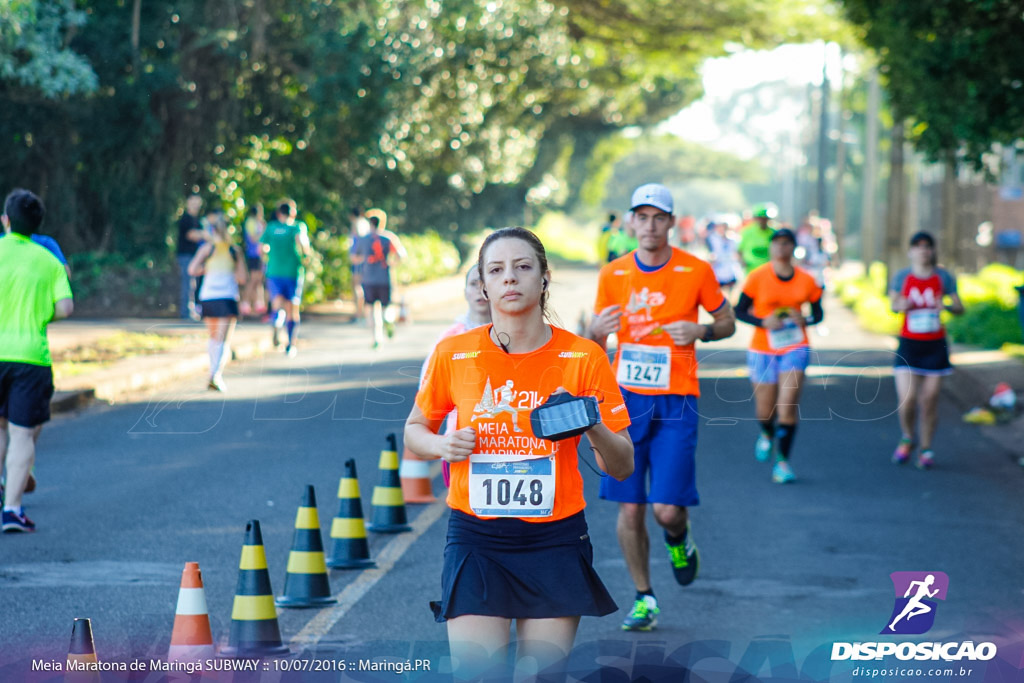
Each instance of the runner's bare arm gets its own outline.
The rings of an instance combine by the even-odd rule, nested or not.
[[[606,348],[607,338],[610,334],[618,331],[620,327],[620,321],[622,313],[620,305],[613,305],[605,308],[598,314],[594,316],[587,331],[587,336],[603,348]]]
[[[613,432],[603,424],[597,424],[586,432],[594,451],[596,459],[600,468],[618,481],[623,481],[633,473],[634,467],[634,448],[627,429],[617,432]]]
[[[910,307],[910,303],[908,299],[895,290],[890,290],[889,294],[891,309],[894,313],[906,312]]]
[[[685,321],[679,321],[663,325],[663,330],[668,333],[677,346],[688,346],[698,340],[714,341],[732,336],[735,331],[735,315],[730,303],[726,299],[721,306],[712,313],[713,323],[707,325]],[[711,332],[709,336],[704,337],[709,328]]]
[[[724,339],[730,337],[735,333],[736,325],[736,320],[734,311],[728,299],[725,299],[723,303],[719,308],[712,312],[713,320],[713,324],[703,327],[710,327],[711,331],[710,338],[705,339],[703,336],[701,338],[707,341],[714,341]]]
[[[61,299],[55,302],[54,313],[53,319],[61,319],[69,317],[73,312],[73,298],[64,298],[66,299]]]
[[[307,232],[303,230],[296,235],[296,243],[302,255],[308,257],[311,253],[311,247]]]
[[[442,459],[452,462],[466,460],[475,448],[476,432],[471,428],[464,428],[445,435],[436,434],[444,420],[429,420],[415,404],[407,420],[404,433],[404,443],[413,452],[422,458],[435,459]]]
[[[232,247],[235,258],[235,270],[234,275],[237,284],[244,285],[248,279],[248,269],[244,256],[234,247]]]
[[[192,277],[197,277],[204,274],[204,270],[203,265],[212,252],[213,248],[212,244],[208,243],[204,243],[195,254],[187,269],[188,274]]]

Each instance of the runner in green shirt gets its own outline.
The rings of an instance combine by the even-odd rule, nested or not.
[[[272,220],[268,224],[260,240],[268,254],[266,275],[267,288],[271,298],[270,321],[273,327],[273,342],[275,347],[280,345],[280,331],[283,326],[287,331],[286,355],[293,356],[296,351],[294,344],[298,322],[304,274],[303,258],[309,255],[311,249],[308,237],[308,228],[304,222],[296,220],[296,203],[288,198],[279,205]]]
[[[768,223],[777,216],[777,209],[774,204],[768,203],[755,206],[753,213],[754,223],[749,224],[741,233],[739,245],[739,255],[745,269],[748,273],[759,266],[765,264],[770,260],[769,247],[774,230]]]
[[[21,501],[35,457],[35,440],[41,427],[50,418],[50,401],[54,392],[50,353],[46,333],[47,324],[53,319],[67,317],[73,310],[72,294],[66,272],[58,259],[46,249],[30,240],[44,219],[45,209],[40,199],[28,190],[16,189],[7,197],[0,222],[10,234],[0,242],[0,345],[0,472],[6,467],[6,491],[0,486],[0,496],[3,500],[2,527],[3,532],[32,532],[36,526],[25,514]]]

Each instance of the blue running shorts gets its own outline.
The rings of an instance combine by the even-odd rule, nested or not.
[[[282,277],[268,277],[266,283],[269,292],[272,300],[277,297],[281,297],[293,303],[301,303],[302,291],[301,283],[298,278]]]
[[[783,354],[772,354],[748,350],[747,354],[748,366],[751,381],[755,383],[770,384],[777,384],[779,373],[795,370],[805,371],[809,364],[810,356],[810,348],[802,345]]]
[[[627,429],[634,444],[635,470],[625,481],[620,482],[611,477],[602,477],[600,484],[600,498],[622,503],[659,503],[687,507],[699,505],[699,496],[696,485],[695,457],[698,427],[697,397],[690,395],[648,395],[633,393],[623,388],[622,392],[632,423]]]

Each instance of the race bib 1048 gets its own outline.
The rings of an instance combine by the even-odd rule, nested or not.
[[[518,456],[498,454],[471,454],[470,459],[469,492],[470,507],[475,514],[482,516],[513,517],[550,517],[553,513],[555,494],[555,457],[539,457],[525,458]]]
[[[620,348],[617,382],[620,386],[651,389],[667,389],[670,383],[671,363],[671,348],[663,346],[651,346],[631,344],[622,344]]]

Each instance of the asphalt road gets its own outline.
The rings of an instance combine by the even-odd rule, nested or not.
[[[699,659],[703,680],[730,680],[737,669],[774,678],[830,678],[827,648],[834,642],[877,640],[894,606],[894,571],[941,571],[951,582],[927,639],[992,641],[1001,647],[999,661],[1017,658],[1008,681],[1020,676],[1024,621],[1024,543],[1020,469],[943,399],[937,469],[926,473],[888,461],[898,433],[886,344],[856,330],[847,316],[832,310],[827,336],[816,336],[817,366],[805,390],[793,463],[800,480],[786,487],[772,484],[768,467],[752,458],[757,431],[744,359],[745,330],[729,341],[702,347],[701,425],[698,467],[702,505],[692,511],[693,531],[704,559],[699,579],[687,589],[676,586],[652,521],[653,585],[663,607],[658,629],[648,634],[623,633],[618,626],[632,602],[633,590],[615,538],[615,505],[597,499],[598,475],[583,465],[596,567],[621,608],[617,614],[582,621],[572,668],[580,674],[603,668],[606,680],[681,679],[681,665]],[[304,485],[315,485],[326,545],[344,460],[355,458],[366,515],[385,436],[400,431],[413,399],[421,361],[459,306],[442,305],[433,318],[400,327],[396,340],[380,352],[370,351],[368,331],[327,318],[306,321],[298,358],[271,356],[229,368],[229,394],[209,394],[201,381],[183,382],[129,404],[97,407],[52,421],[43,434],[37,468],[39,489],[25,499],[39,532],[0,538],[0,680],[21,680],[32,659],[64,661],[73,617],[91,617],[100,659],[157,659],[167,651],[183,562],[200,562],[215,639],[226,640],[246,521],[261,520],[272,586],[281,593],[296,511]],[[415,532],[396,535],[370,534],[371,553],[382,565],[376,571],[331,571],[331,587],[343,603],[327,610],[280,610],[281,634],[305,658],[393,657],[397,661],[429,658],[435,672],[445,666],[446,632],[426,608],[438,596],[446,513],[439,505],[407,507]],[[555,309],[569,328],[592,297],[592,275],[573,271],[555,274]],[[333,674],[285,676],[283,680],[338,680]],[[367,674],[361,680],[395,680],[394,674]],[[832,681],[853,664],[836,662]]]

